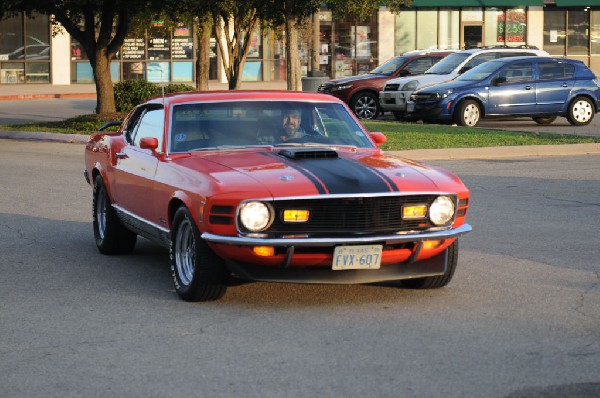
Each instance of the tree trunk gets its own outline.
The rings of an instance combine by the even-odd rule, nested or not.
[[[197,31],[198,47],[196,65],[196,86],[199,91],[208,91],[209,87],[208,82],[209,82],[210,58],[210,41],[213,25],[212,18],[203,18],[203,20],[199,22]]]
[[[286,72],[287,84],[287,89],[293,91],[301,91],[301,67],[298,49],[297,19],[290,17],[286,18],[285,29],[287,43],[286,44],[287,74]]]
[[[116,112],[113,86],[110,69],[110,58],[107,54],[107,50],[98,50],[95,54],[95,56],[90,58],[90,63],[92,67],[96,87],[97,99],[96,113],[101,114],[108,114]]]

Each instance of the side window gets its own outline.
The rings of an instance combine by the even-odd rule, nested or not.
[[[493,52],[489,52],[487,53],[483,53],[475,56],[470,60],[466,63],[464,67],[470,69],[483,63],[491,60],[496,59],[496,54],[498,54]]]
[[[406,66],[404,70],[409,70],[411,75],[423,74],[424,72],[432,66],[432,62],[431,58],[427,57],[421,57],[423,58],[418,58],[412,61]]]
[[[519,63],[511,65],[507,67],[500,72],[499,77],[505,77],[507,83],[514,83],[519,82],[528,81],[532,80],[533,72],[533,67],[532,62],[526,62],[524,63]]]
[[[500,52],[498,53],[497,54],[497,58],[515,57],[522,56],[533,56],[537,55],[535,53],[523,52]]]
[[[572,78],[574,74],[574,66],[570,64],[561,63],[557,62],[539,62],[538,65],[539,80],[561,80],[567,78]]]
[[[133,145],[138,146],[142,137],[153,137],[158,139],[159,146],[158,144],[159,151],[162,147],[164,131],[164,109],[160,108],[161,109],[146,109],[140,118],[131,135]]]

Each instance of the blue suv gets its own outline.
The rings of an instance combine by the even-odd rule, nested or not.
[[[559,58],[529,56],[498,59],[484,63],[445,83],[425,87],[414,92],[411,97],[414,107],[413,115],[426,120],[440,120],[453,121],[459,125],[474,127],[484,117],[532,117],[534,121],[540,124],[550,124],[559,116],[565,117],[573,126],[589,125],[598,109],[600,96],[600,82],[589,68],[581,61]]]

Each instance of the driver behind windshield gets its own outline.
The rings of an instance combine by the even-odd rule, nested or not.
[[[281,130],[277,133],[276,138],[278,140],[284,142],[289,140],[301,138],[307,135],[307,134],[301,126],[301,112],[296,109],[288,109],[283,112],[282,117],[281,126]]]

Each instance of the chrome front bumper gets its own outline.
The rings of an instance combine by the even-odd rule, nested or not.
[[[287,238],[267,238],[240,236],[225,236],[208,233],[204,233],[200,236],[208,242],[222,244],[248,246],[263,246],[286,247],[292,246],[313,247],[327,247],[339,245],[350,245],[379,243],[384,242],[387,244],[391,244],[407,242],[416,242],[430,240],[439,240],[455,238],[472,231],[472,227],[468,224],[464,224],[459,227],[453,229],[429,232],[420,232],[362,237],[308,238],[295,237]]]

